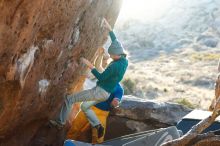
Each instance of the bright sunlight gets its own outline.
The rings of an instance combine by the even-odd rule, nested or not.
[[[145,20],[149,21],[154,20],[160,17],[171,7],[173,0],[124,0],[120,14],[120,18],[126,20],[132,19]]]

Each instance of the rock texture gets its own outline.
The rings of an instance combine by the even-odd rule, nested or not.
[[[109,115],[107,131],[105,139],[111,139],[120,136],[133,133],[147,130],[151,130],[161,128],[167,127],[173,125],[175,125],[180,119],[191,111],[191,109],[189,109],[181,105],[172,103],[162,103],[142,99],[132,96],[125,96],[119,108],[111,112],[110,117]]]
[[[19,146],[32,145],[61,145],[61,143],[55,143],[61,138],[62,132],[51,129],[46,126],[48,119],[54,118],[59,110],[63,100],[63,95],[69,92],[75,92],[80,90],[84,81],[82,73],[85,69],[79,62],[80,55],[92,60],[97,49],[103,45],[107,38],[107,33],[102,27],[101,23],[103,17],[109,19],[111,24],[114,24],[122,1],[114,0],[39,0],[35,1],[27,0],[8,1],[2,0],[0,2],[0,93],[0,145],[8,146],[15,145]]]

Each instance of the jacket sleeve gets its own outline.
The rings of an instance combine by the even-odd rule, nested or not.
[[[123,96],[124,92],[124,91],[122,87],[121,86],[120,84],[119,87],[118,85],[114,94],[114,98],[117,98],[120,102]]]
[[[92,74],[100,81],[107,80],[105,79],[109,78],[109,75],[110,77],[113,73],[113,65],[112,65],[108,67],[107,67],[104,72],[100,73],[96,70],[98,69],[95,69],[95,68],[91,70]]]
[[[117,39],[114,32],[112,31],[110,31],[109,34],[112,42]]]

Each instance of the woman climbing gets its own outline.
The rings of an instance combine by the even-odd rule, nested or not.
[[[81,107],[89,120],[89,121],[92,126],[92,127],[96,128],[98,133],[98,137],[102,137],[103,135],[104,128],[103,127],[100,123],[94,112],[90,109],[90,107],[108,99],[111,93],[113,93],[115,89],[117,84],[121,81],[124,75],[128,65],[128,61],[126,58],[126,54],[123,47],[119,41],[117,39],[111,27],[105,18],[104,21],[105,26],[109,31],[109,32],[112,42],[109,48],[108,47],[108,52],[113,60],[108,66],[102,73],[98,72],[91,62],[84,58],[81,58],[81,61],[88,66],[89,69],[91,69],[91,72],[97,79],[96,87],[74,94],[67,95],[65,98],[65,101],[61,109],[59,116],[56,120],[50,120],[50,123],[55,126],[62,128],[65,124],[72,107],[73,103],[80,102],[85,102],[83,103],[82,103]]]
[[[85,137],[85,134],[88,135],[92,135],[91,143],[99,143],[103,142],[106,126],[106,121],[108,116],[111,109],[118,107],[121,100],[124,92],[122,86],[118,83],[115,88],[115,90],[109,97],[106,101],[103,101],[90,108],[95,112],[96,116],[92,117],[94,118],[98,117],[98,119],[93,120],[94,119],[89,119],[85,116],[84,111],[84,107],[88,107],[85,105],[89,102],[83,102],[81,105],[81,110],[78,112],[71,125],[72,125],[67,135],[68,140],[69,139],[78,140],[88,140],[89,142],[90,137]],[[97,57],[95,59],[94,63],[95,67],[99,72],[103,72],[106,67],[108,64],[109,55],[107,53],[104,48],[100,48],[97,53]],[[100,122],[104,128],[103,132],[100,133],[104,135],[100,138],[98,138],[98,133],[97,129],[92,127],[91,131],[87,131],[90,127],[88,123],[90,121],[95,121],[97,120],[101,121]],[[87,82],[89,81],[92,82],[96,82],[96,81],[92,79],[96,78],[94,76],[89,74]],[[87,108],[85,108],[85,111],[87,111]]]

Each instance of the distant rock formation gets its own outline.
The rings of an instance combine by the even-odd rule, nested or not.
[[[10,1],[4,0],[0,2],[0,96],[0,145],[9,146],[15,145],[20,146],[39,145],[62,145],[56,141],[62,141],[62,132],[44,128],[48,120],[54,118],[63,102],[63,96],[68,92],[75,92],[80,90],[85,79],[82,73],[86,70],[79,62],[79,58],[83,56],[91,60],[99,47],[103,46],[107,38],[108,32],[103,29],[102,24],[103,17],[107,17],[112,25],[114,24],[119,12],[121,4],[121,0],[64,0],[60,1],[54,0],[38,0],[34,1],[22,0]]]
[[[151,130],[161,128],[167,127],[173,125],[174,125],[183,117],[191,111],[192,110],[181,105],[172,103],[150,101],[148,100],[142,99],[132,96],[125,96],[123,99],[121,104],[119,108],[112,111],[108,119],[107,129],[105,139],[110,139],[128,134],[147,130]]]

